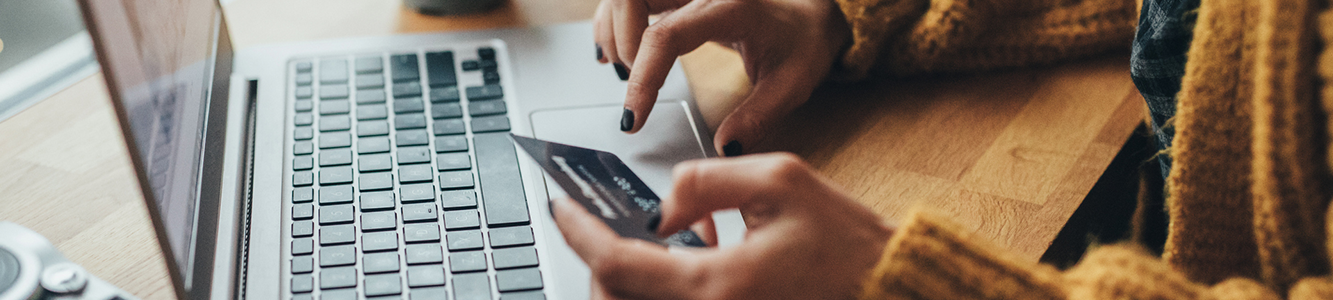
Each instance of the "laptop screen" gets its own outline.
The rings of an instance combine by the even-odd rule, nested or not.
[[[191,273],[192,238],[198,229],[199,187],[204,121],[213,74],[217,28],[221,18],[214,0],[96,0],[83,1],[89,27],[94,30],[93,38],[99,46],[102,69],[121,114],[121,121],[131,139],[130,147],[140,173],[141,186],[148,190],[144,196],[154,201],[160,239],[164,235],[169,257],[180,279]]]

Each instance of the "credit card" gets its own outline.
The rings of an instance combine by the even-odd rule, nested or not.
[[[707,246],[697,234],[689,230],[683,230],[667,238],[658,238],[654,230],[661,220],[660,198],[614,154],[607,152],[540,140],[511,134],[514,141],[539,163],[548,175],[574,200],[600,219],[622,237],[639,239],[663,245],[698,247]]]

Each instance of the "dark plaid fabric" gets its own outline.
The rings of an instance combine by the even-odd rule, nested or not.
[[[1131,75],[1133,81],[1146,101],[1152,117],[1153,130],[1156,135],[1163,178],[1168,176],[1171,165],[1171,159],[1164,150],[1171,146],[1174,129],[1168,122],[1176,114],[1176,96],[1181,87],[1181,79],[1185,72],[1186,54],[1192,39],[1192,32],[1200,0],[1144,0],[1131,55]]]

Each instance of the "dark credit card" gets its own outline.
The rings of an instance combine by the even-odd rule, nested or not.
[[[622,237],[639,239],[663,245],[698,247],[707,246],[695,232],[683,230],[665,239],[657,237],[653,229],[660,221],[660,198],[615,155],[611,153],[524,137],[511,134],[513,140],[541,165],[547,175],[554,179],[569,196],[599,218]]]

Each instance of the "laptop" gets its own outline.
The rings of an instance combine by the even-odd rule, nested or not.
[[[588,299],[589,271],[564,242],[551,217],[547,199],[564,194],[544,177],[535,161],[518,154],[509,133],[616,153],[658,194],[670,194],[671,167],[679,161],[714,156],[713,145],[678,64],[670,73],[651,118],[640,134],[628,135],[617,131],[625,85],[609,67],[599,65],[588,55],[594,52],[591,25],[587,22],[536,28],[357,38],[232,49],[224,15],[214,1],[120,0],[82,0],[81,5],[177,295],[183,299]],[[745,229],[735,211],[714,215],[722,245],[738,242]]]

